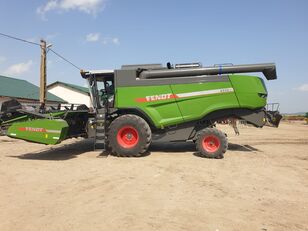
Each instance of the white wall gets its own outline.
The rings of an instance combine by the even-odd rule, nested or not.
[[[90,100],[90,96],[71,89],[60,85],[58,85],[48,88],[48,92],[49,92],[61,98],[71,104],[84,104],[88,106],[88,107],[92,107],[91,101]]]

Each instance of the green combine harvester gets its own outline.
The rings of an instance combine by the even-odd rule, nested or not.
[[[14,100],[7,102],[2,105],[0,121],[2,133],[10,137],[45,144],[57,144],[68,138],[77,137],[94,138],[94,148],[106,153],[111,153],[118,156],[135,157],[145,155],[152,141],[171,142],[195,142],[198,154],[203,157],[214,158],[222,158],[228,147],[227,134],[215,128],[217,123],[240,120],[259,128],[267,124],[278,127],[281,117],[278,111],[269,111],[265,109],[268,93],[263,79],[259,77],[239,74],[261,72],[269,81],[277,78],[275,64],[229,65],[217,65],[209,67],[203,67],[198,63],[180,64],[172,65],[168,62],[166,68],[159,64],[125,65],[120,69],[109,71],[81,71],[82,77],[88,81],[93,108],[89,109],[83,105],[74,110],[52,110],[41,113],[23,110],[20,104]]]

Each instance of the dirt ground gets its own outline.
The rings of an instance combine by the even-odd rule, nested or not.
[[[308,230],[308,126],[297,123],[283,123],[280,128],[268,128],[259,129],[248,127],[240,127],[241,136],[235,136],[233,130],[227,126],[220,127],[228,134],[230,145],[224,159],[205,159],[194,155],[195,147],[191,143],[165,144],[158,143],[152,144],[150,155],[140,158],[119,158],[112,156],[101,158],[97,152],[91,151],[93,145],[91,140],[73,139],[56,146],[48,146],[0,137],[0,231],[27,230],[149,230],[211,230],[215,231],[234,230]]]

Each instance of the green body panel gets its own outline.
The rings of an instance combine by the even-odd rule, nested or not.
[[[189,95],[176,99],[181,112],[183,116],[184,121],[190,121],[200,119],[211,112],[222,109],[231,108],[238,108],[239,106],[237,99],[234,92],[216,92],[211,90],[223,89],[227,89],[232,88],[231,82],[203,82],[205,83],[189,84],[184,84],[172,85],[172,89],[174,93],[180,95],[183,93],[192,93],[197,95],[193,96],[189,96]]]
[[[232,83],[234,89],[236,93],[239,103],[240,107],[245,108],[252,109],[265,107],[267,102],[267,99],[259,96],[259,94],[267,95],[267,91],[263,81],[261,78],[253,76],[233,75],[229,75],[229,78]]]
[[[11,125],[8,130],[7,134],[9,137],[22,139],[25,140],[45,144],[55,144],[59,143],[67,137],[68,125],[66,121],[61,119],[33,119],[35,120],[30,120],[22,122],[16,122]]]
[[[35,118],[35,115],[29,114],[23,115],[13,119],[5,121],[0,125],[8,126],[7,136],[20,139],[44,144],[56,144],[68,138],[69,124],[64,120],[73,117],[79,114],[83,114],[88,112],[72,111],[59,111],[46,114],[47,118]]]
[[[150,86],[126,87],[116,88],[115,103],[115,107],[120,109],[123,108],[137,108],[147,114],[157,128],[162,128],[166,126],[174,125],[189,121],[197,120],[202,118],[208,114],[217,110],[238,108],[257,109],[266,106],[266,97],[262,98],[259,93],[265,95],[267,92],[263,80],[258,77],[241,75],[229,75],[229,82],[205,82],[186,84],[177,84]]]
[[[169,125],[182,123],[183,119],[177,104],[174,98],[172,98],[160,101],[140,102],[136,101],[147,96],[159,95],[164,94],[172,94],[172,89],[171,91],[170,85],[160,85],[158,86],[151,86],[129,87],[122,87],[116,89],[116,97],[115,108],[137,108],[141,110],[147,114],[151,118],[154,123],[156,127],[160,128]]]

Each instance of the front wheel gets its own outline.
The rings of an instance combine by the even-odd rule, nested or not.
[[[126,115],[122,115],[117,118],[110,124],[108,138],[109,142],[112,152],[119,156],[126,157],[139,157],[143,155],[147,150],[151,142],[151,130],[147,122],[143,119],[136,115],[128,114]]]
[[[212,158],[222,158],[228,147],[228,141],[226,135],[221,131],[215,128],[207,128],[203,130],[197,135],[196,146],[198,153],[201,157]]]

